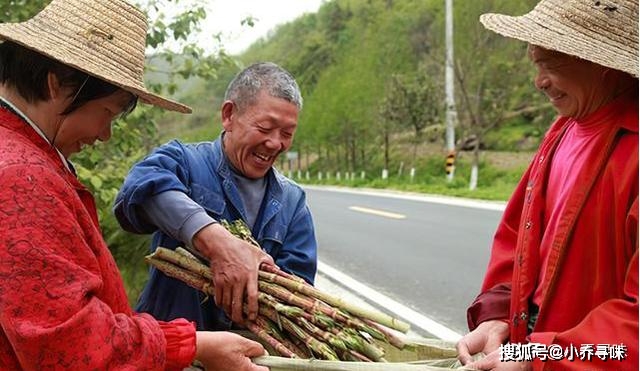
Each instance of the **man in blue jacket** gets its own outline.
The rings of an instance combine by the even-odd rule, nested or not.
[[[299,186],[276,171],[272,166],[279,155],[291,147],[302,103],[298,85],[289,73],[273,63],[257,63],[240,72],[229,84],[221,110],[223,132],[216,141],[189,144],[173,141],[158,148],[131,169],[116,199],[114,212],[123,229],[136,233],[154,233],[151,249],[161,246],[169,248],[186,245],[208,259],[214,276],[215,300],[205,300],[204,294],[152,268],[150,278],[141,295],[136,310],[149,313],[162,321],[182,317],[195,321],[199,330],[228,330],[232,322],[243,323],[243,302],[247,305],[247,319],[255,319],[257,312],[257,272],[261,264],[273,264],[312,283],[316,273],[317,249],[312,218],[306,202],[304,191]],[[228,232],[218,221],[241,219],[250,227],[253,235],[263,248],[263,252]]]

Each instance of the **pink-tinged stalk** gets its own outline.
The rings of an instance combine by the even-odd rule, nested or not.
[[[286,288],[294,292],[299,292],[306,295],[323,301],[332,306],[343,310],[358,317],[369,319],[399,331],[406,333],[410,328],[409,324],[378,311],[362,308],[323,292],[310,285],[300,283],[272,273],[264,272],[259,272],[260,278],[277,284]]]
[[[296,354],[286,347],[280,342],[268,333],[268,331],[259,325],[255,322],[247,322],[245,324],[248,329],[257,336],[270,346],[282,356],[290,358],[299,358]]]
[[[400,337],[395,334],[389,329],[375,322],[368,319],[362,319],[366,324],[376,329],[384,334],[388,343],[401,350],[407,345]]]
[[[320,358],[328,360],[339,360],[337,354],[325,343],[318,340],[284,316],[279,316],[274,310],[268,311],[266,307],[260,307],[259,311],[261,315],[265,316],[275,323],[283,325],[283,329],[287,331],[290,335],[295,337],[302,341],[305,344]]]
[[[175,278],[183,282],[189,286],[199,290],[211,296],[215,296],[215,290],[210,280],[204,278],[187,270],[166,261],[157,259],[151,255],[144,258],[149,262],[149,263],[164,273],[168,276]]]

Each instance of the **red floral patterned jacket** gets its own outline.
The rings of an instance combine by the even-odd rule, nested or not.
[[[178,369],[188,366],[195,354],[195,327],[183,319],[162,324],[146,314],[135,315],[130,308],[116,264],[101,235],[93,196],[65,167],[56,151],[25,122],[18,115],[0,107],[0,370],[39,370],[140,369],[149,370]]]

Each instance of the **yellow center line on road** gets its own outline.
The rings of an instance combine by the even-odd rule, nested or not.
[[[406,215],[395,213],[379,210],[367,208],[356,206],[350,206],[349,209],[355,211],[381,216],[394,219],[405,219]]]

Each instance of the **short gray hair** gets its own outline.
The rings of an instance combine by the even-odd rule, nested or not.
[[[225,100],[230,100],[236,103],[240,111],[244,110],[247,106],[254,104],[258,94],[263,90],[267,92],[270,96],[283,99],[296,105],[299,111],[302,109],[302,98],[299,87],[292,75],[287,71],[281,67],[271,62],[261,62],[250,65],[235,76],[228,86],[225,95]]]

